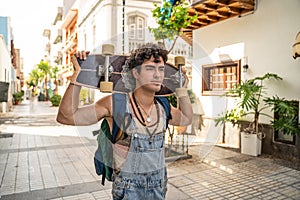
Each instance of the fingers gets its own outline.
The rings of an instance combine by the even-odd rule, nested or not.
[[[81,60],[85,60],[89,54],[91,52],[89,51],[77,51],[79,52],[75,53],[76,58],[79,58]]]
[[[184,67],[182,67],[182,75],[184,76],[185,80],[183,87],[187,88],[189,81],[189,79],[187,75],[187,69]]]
[[[187,71],[188,70],[184,67],[182,67],[182,74],[185,75],[186,75]]]
[[[73,64],[74,70],[78,72],[80,71],[80,66],[78,62],[76,54],[71,57],[71,61]]]
[[[185,73],[184,78],[185,76],[185,81],[183,87],[186,88],[187,88],[189,81],[189,79],[187,75]]]

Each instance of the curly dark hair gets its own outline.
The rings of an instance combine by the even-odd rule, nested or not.
[[[159,58],[162,57],[165,65],[168,59],[168,51],[161,44],[147,43],[132,51],[130,56],[127,59],[124,66],[123,67],[123,73],[122,77],[126,88],[132,90],[136,89],[135,88],[135,80],[132,74],[132,70],[133,68],[137,68],[138,72],[140,71],[140,67],[145,60],[149,60],[153,55],[154,59],[154,62],[159,62]]]
[[[130,69],[132,69],[142,64],[145,60],[149,60],[151,57],[152,55],[155,59],[154,62],[159,62],[159,57],[163,57],[162,58],[165,64],[167,62],[168,58],[167,56],[168,52],[163,46],[164,45],[151,43],[147,43],[132,51],[130,56],[129,57],[126,62],[127,67]]]

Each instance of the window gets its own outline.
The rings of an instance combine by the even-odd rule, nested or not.
[[[144,22],[143,18],[139,17],[137,19],[137,39],[142,40],[144,39]]]
[[[133,41],[136,37],[135,30],[135,24],[130,24],[129,27],[129,39],[133,39]]]
[[[130,16],[128,20],[129,24],[128,23],[129,29],[129,39],[132,40],[144,40],[145,19],[144,18],[137,15],[133,15],[135,16]]]
[[[296,136],[295,135],[285,134],[284,132],[275,130],[274,133],[274,139],[275,141],[284,143],[291,144],[295,145],[296,140]],[[289,102],[293,107],[294,105],[296,110],[297,116],[293,119],[296,125],[298,124],[299,114],[299,101],[289,101]],[[282,113],[274,112],[274,119],[278,119],[286,117],[290,118],[290,116],[287,116]]]
[[[205,95],[218,95],[222,94],[231,88],[236,84],[240,83],[240,59],[239,61],[224,63],[213,64],[205,65],[202,66],[202,94]]]

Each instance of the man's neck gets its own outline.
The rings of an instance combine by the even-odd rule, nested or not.
[[[154,100],[155,92],[151,91],[148,91],[143,89],[136,89],[134,92],[135,97],[139,103],[140,104],[145,108],[148,108],[152,106]]]

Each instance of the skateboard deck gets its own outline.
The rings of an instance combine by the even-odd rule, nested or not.
[[[81,70],[76,80],[80,84],[86,87],[95,88],[99,89],[101,81],[105,81],[105,56],[101,54],[92,54],[87,57],[86,60],[82,60],[78,59],[78,62],[81,68]],[[126,88],[122,80],[122,75],[121,75],[127,56],[123,55],[113,55],[109,56],[109,60],[110,70],[113,70],[109,74],[108,80],[113,83],[113,91],[120,92],[129,92],[129,89]],[[167,95],[165,96],[171,95],[175,92],[176,88],[180,87],[180,77],[184,81],[184,77],[179,75],[179,69],[173,65],[168,62],[165,67],[165,77],[163,81],[161,90],[155,95]]]

